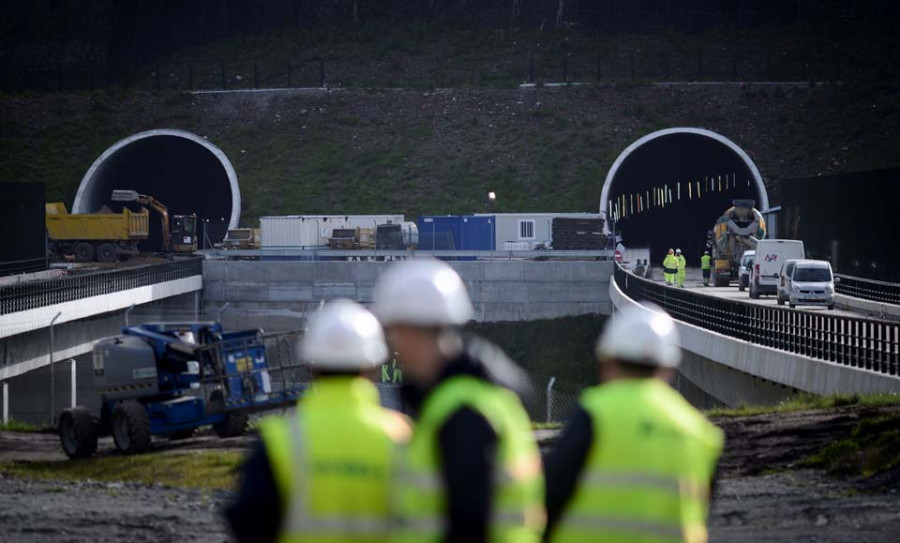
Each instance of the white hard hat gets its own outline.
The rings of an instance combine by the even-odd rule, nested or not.
[[[400,262],[394,265],[381,276],[374,290],[374,311],[383,325],[406,324],[421,327],[461,326],[473,318],[474,311],[464,283],[455,270],[445,263],[435,259],[419,259]]]
[[[679,254],[682,252],[680,248],[678,248],[677,250],[676,248],[676,253]]]
[[[672,318],[659,307],[648,305],[628,308],[615,316],[598,340],[595,349],[595,354],[598,359],[608,358],[636,364],[673,368],[679,365],[681,358],[677,329]]]
[[[340,371],[357,371],[373,367],[386,361],[388,352],[382,328],[375,317],[360,304],[346,299],[338,299],[327,304],[317,313],[312,316],[301,348],[302,357],[316,368]]]

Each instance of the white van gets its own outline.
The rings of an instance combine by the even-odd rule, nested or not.
[[[820,260],[791,260],[785,267],[782,280],[787,288],[779,288],[779,305],[787,301],[792,309],[798,305],[810,305],[825,306],[830,310],[834,310],[834,282],[840,278],[834,278],[831,267],[829,262]]]
[[[750,297],[756,299],[762,294],[777,294],[777,287],[782,266],[786,260],[803,259],[805,256],[803,242],[798,240],[790,240],[764,239],[757,242],[756,253],[749,284]]]

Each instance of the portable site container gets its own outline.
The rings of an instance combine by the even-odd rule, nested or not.
[[[420,216],[417,222],[419,241],[418,246],[420,250],[495,250],[495,227],[493,215],[471,215],[467,216],[451,215],[449,216]]]
[[[334,229],[361,228],[374,228],[375,224],[401,223],[405,220],[403,215],[295,215],[291,216],[268,216],[260,218],[261,248],[306,248],[327,246],[328,240],[332,235]]]
[[[480,214],[475,216],[490,216],[495,218],[495,235],[494,244],[498,249],[514,251],[521,250],[532,250],[542,248],[551,248],[552,242],[552,223],[554,218],[571,218],[594,219],[600,218],[600,214],[582,213],[503,213],[494,215]]]

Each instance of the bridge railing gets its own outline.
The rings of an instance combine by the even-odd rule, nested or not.
[[[0,315],[8,314],[111,293],[118,292],[198,275],[202,275],[202,257],[143,266],[71,276],[62,278],[0,287]]]
[[[894,283],[875,280],[839,274],[835,274],[835,278],[840,278],[839,282],[835,283],[835,291],[840,294],[872,301],[891,304],[900,305],[900,283]]]
[[[900,323],[795,310],[724,299],[670,287],[640,278],[615,265],[614,280],[621,291],[634,301],[647,301],[657,304],[678,320],[737,339],[821,360],[891,375],[900,375]]]

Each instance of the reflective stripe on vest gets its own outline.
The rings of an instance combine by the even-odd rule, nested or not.
[[[420,419],[408,451],[407,461],[398,467],[396,500],[400,523],[396,536],[396,541],[438,541],[446,531],[446,494],[438,460],[438,434],[445,421],[464,406],[481,414],[493,428],[498,438],[489,528],[491,541],[537,542],[544,525],[543,486],[539,453],[531,435],[530,424],[522,406],[512,393],[482,380],[464,376],[447,379],[436,388],[423,406]]]
[[[279,542],[325,541],[334,542],[364,541],[375,543],[386,542],[391,528],[389,504],[392,463],[398,461],[397,446],[409,433],[409,427],[399,414],[385,410],[378,404],[378,392],[369,380],[355,378],[324,378],[317,382],[311,395],[303,399],[294,414],[288,417],[271,417],[263,420],[260,431],[265,445],[284,509]]]
[[[284,530],[287,534],[356,535],[386,535],[389,531],[390,527],[389,518],[371,518],[343,515],[323,518],[309,513],[309,499],[308,492],[309,488],[302,469],[292,469],[292,494],[286,509],[286,518],[283,524]],[[307,466],[308,464],[303,436],[301,430],[301,416],[298,415],[296,424],[289,424],[293,455],[299,466]]]
[[[708,510],[709,486],[716,461],[722,449],[722,434],[668,385],[657,379],[616,380],[583,393],[581,405],[590,414],[595,432],[595,438],[575,492],[551,537],[553,542],[656,541],[678,541],[701,542],[708,538],[705,525]]]

